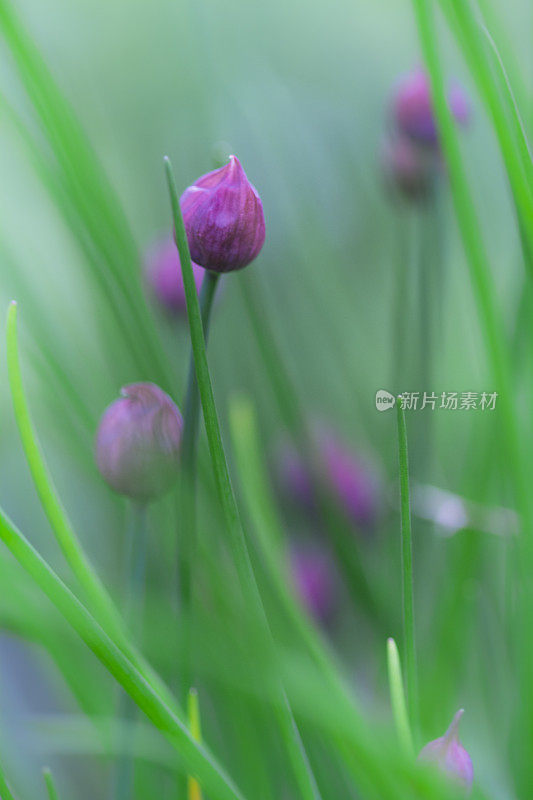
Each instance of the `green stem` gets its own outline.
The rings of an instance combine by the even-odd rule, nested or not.
[[[402,578],[402,599],[404,646],[404,658],[406,669],[406,675],[407,693],[412,728],[416,731],[418,722],[418,701],[414,611],[414,602],[411,517],[410,504],[409,477],[407,435],[404,411],[399,397],[397,403],[398,447],[400,486],[401,524],[401,556]]]
[[[126,549],[126,588],[124,600],[124,606],[127,625],[142,643],[142,625],[144,605],[147,541],[147,508],[145,504],[131,503],[131,520],[127,536]],[[133,739],[135,727],[136,707],[127,694],[120,691],[117,714],[119,722],[123,723],[119,727],[121,741],[118,749],[123,755],[118,757],[114,777],[113,796],[118,800],[130,800],[134,795],[134,774]]]
[[[414,748],[407,710],[399,655],[395,640],[392,638],[387,639],[387,662],[391,705],[398,738],[407,756],[412,758],[414,754]]]
[[[185,708],[190,687],[194,683],[192,667],[193,658],[191,629],[192,623],[194,578],[193,573],[197,533],[196,509],[197,445],[201,408],[193,356],[191,354],[187,386],[184,417],[184,429],[181,449],[182,469],[180,492],[179,519],[180,532],[178,554],[178,597],[181,614],[181,672],[180,679],[182,703]],[[207,270],[202,285],[199,300],[203,331],[206,343],[208,338],[212,307],[220,275]]]
[[[181,263],[194,361],[209,448],[217,490],[231,544],[243,597],[257,617],[259,625],[264,633],[266,653],[277,662],[270,631],[253,571],[232,486],[221,436],[220,428],[208,366],[204,335],[197,292],[195,286],[188,243],[173,174],[169,159],[165,157],[165,167],[172,209],[176,240]],[[285,693],[281,687],[280,703],[276,707],[285,746],[302,796],[307,800],[317,800],[320,795]]]
[[[409,238],[408,233],[410,220],[407,209],[403,205],[398,207],[395,228],[394,246],[396,258],[394,263],[395,269],[393,293],[393,316],[391,353],[393,361],[391,370],[392,382],[391,391],[397,395],[407,390],[406,379],[406,343],[407,337],[406,324],[409,318],[406,314],[406,304],[410,296],[408,289],[409,281]]]
[[[201,742],[202,738],[201,731],[201,724],[198,694],[196,689],[190,688],[188,694],[187,706],[189,723],[189,727],[192,735],[196,741]],[[197,781],[192,777],[188,775],[187,782],[187,800],[202,800],[202,794],[201,789]]]
[[[43,776],[48,795],[49,800],[59,800],[59,797],[51,771],[48,767],[43,770]]]

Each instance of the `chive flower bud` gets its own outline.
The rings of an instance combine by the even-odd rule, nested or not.
[[[96,437],[95,452],[98,468],[103,477],[112,489],[139,502],[151,501],[164,494],[171,486],[177,476],[183,425],[181,413],[171,398],[154,383],[134,383],[121,388],[121,396],[106,409],[101,419]]]
[[[423,748],[418,757],[419,761],[433,763],[452,780],[462,788],[466,794],[470,793],[473,781],[473,766],[470,756],[460,742],[458,736],[458,725],[465,710],[461,709],[455,715],[450,726],[444,736],[430,742]]]
[[[381,164],[387,185],[394,191],[408,200],[413,201],[423,200],[429,196],[435,188],[441,164],[439,155],[436,151],[430,148],[421,147],[409,137],[401,134],[395,134],[387,138],[383,144],[381,152]]]
[[[265,223],[262,202],[255,188],[249,181],[238,159],[231,155],[228,164],[201,177],[183,193],[180,202],[192,260],[206,269],[216,272],[223,273],[243,268],[257,257],[265,241]]]
[[[398,84],[393,98],[392,105],[393,118],[398,130],[422,145],[434,146],[438,145],[438,133],[434,113],[429,80],[425,72],[420,68],[403,77]],[[457,122],[464,127],[468,124],[470,117],[470,102],[465,90],[455,82],[450,85],[448,93],[448,102],[451,113]]]
[[[154,295],[163,308],[172,315],[183,315],[186,311],[186,301],[178,249],[171,236],[158,242],[148,250],[145,262],[145,274],[147,282]],[[193,273],[197,289],[199,291],[205,271],[193,262]]]
[[[290,559],[291,573],[295,589],[308,613],[318,622],[325,624],[331,620],[337,601],[337,581],[329,554],[323,548],[316,546],[298,546],[294,545],[291,549]]]
[[[315,434],[317,451],[324,477],[340,508],[357,529],[368,532],[373,528],[378,515],[379,503],[379,486],[376,476],[365,462],[331,432],[322,430]],[[317,501],[311,468],[293,447],[286,447],[282,452],[279,464],[280,483],[284,494],[301,507],[311,512],[316,511]]]

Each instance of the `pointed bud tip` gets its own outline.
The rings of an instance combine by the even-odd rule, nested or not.
[[[206,269],[220,273],[241,269],[255,259],[263,246],[265,238],[265,223],[262,203],[255,187],[250,183],[238,158],[231,154],[227,164],[198,178],[183,194],[180,200],[184,223],[192,259]]]
[[[454,716],[452,721],[444,737],[446,742],[458,741],[458,731],[460,722],[462,717],[464,713],[464,709],[459,709]]]

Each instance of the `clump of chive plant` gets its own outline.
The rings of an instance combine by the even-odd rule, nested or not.
[[[180,203],[192,260],[206,269],[218,273],[223,273],[240,269],[252,262],[260,252],[265,240],[265,223],[262,203],[258,193],[247,177],[237,157],[232,155],[228,164],[201,177],[183,193]]]
[[[368,532],[374,528],[378,516],[380,501],[380,491],[379,482],[374,472],[362,458],[354,452],[336,435],[330,430],[315,430],[314,436],[323,477],[345,515],[357,529]],[[312,470],[300,454],[293,446],[285,446],[280,455],[278,468],[280,485],[287,498],[303,509],[314,512],[319,500],[316,496]]]
[[[473,781],[473,768],[472,761],[468,753],[459,740],[458,727],[464,710],[462,709],[457,712],[444,736],[430,742],[423,748],[418,757],[419,761],[426,762],[434,764],[455,783],[463,789],[466,794],[470,793]]]
[[[311,545],[293,544],[290,554],[290,564],[292,578],[296,592],[306,610],[313,619],[323,624],[329,623],[334,615],[338,599],[338,582],[333,563],[329,553],[322,547],[318,545]]]
[[[146,280],[154,296],[165,311],[174,316],[184,315],[186,311],[186,301],[179,255],[175,244],[171,237],[166,237],[153,245],[147,252],[145,260],[145,272]],[[192,262],[194,281],[199,292],[205,271],[198,265]]]
[[[120,397],[106,409],[101,419],[97,433],[95,451],[98,468],[106,481],[115,491],[141,503],[153,500],[164,494],[171,486],[177,477],[183,424],[181,413],[169,395],[153,383],[134,383],[122,388]]]

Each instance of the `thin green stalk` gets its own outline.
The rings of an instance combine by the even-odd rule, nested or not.
[[[191,665],[193,660],[191,628],[192,624],[194,578],[193,573],[197,533],[196,511],[197,475],[197,443],[201,409],[193,355],[191,355],[187,385],[184,419],[184,428],[181,449],[181,481],[179,501],[178,593],[179,605],[182,617],[182,641],[180,665],[180,677],[182,701],[185,706],[193,678]],[[200,311],[205,340],[207,344],[212,307],[220,275],[207,270],[202,283],[200,295]]]
[[[24,391],[18,352],[17,329],[17,304],[12,302],[8,310],[6,335],[8,375],[16,420],[22,444],[36,490],[55,537],[67,561],[90,604],[90,608],[108,635],[116,641],[127,656],[137,667],[169,706],[176,708],[176,701],[162,681],[131,643],[126,633],[123,622],[113,602],[89,561],[72,526],[55,488],[34,429]]]
[[[146,504],[133,503],[131,507],[131,520],[127,536],[125,561],[126,565],[126,588],[124,600],[124,606],[127,625],[142,643],[142,626],[144,605],[147,541],[147,509]],[[121,691],[118,704],[118,720],[129,724],[120,726],[121,743],[119,749],[123,754],[116,759],[113,790],[113,796],[118,800],[130,800],[134,793],[134,771],[133,742],[135,731],[136,707],[129,696]]]
[[[400,481],[401,533],[402,604],[403,628],[404,639],[403,644],[406,675],[407,694],[412,728],[416,731],[418,726],[418,697],[415,634],[414,591],[412,551],[412,541],[407,434],[406,429],[405,416],[401,400],[399,397],[396,402],[397,410],[399,473]]]
[[[394,248],[395,261],[394,265],[394,280],[392,304],[392,345],[390,350],[392,358],[391,371],[392,384],[391,389],[396,395],[407,390],[406,382],[406,347],[407,337],[406,324],[411,315],[406,313],[406,303],[412,294],[408,291],[409,277],[409,258],[408,233],[410,221],[408,211],[402,203],[396,210]]]
[[[390,637],[387,641],[387,661],[389,685],[392,711],[399,741],[407,756],[412,758],[414,755],[414,747],[407,709],[399,653],[394,639]]]
[[[49,800],[59,800],[59,797],[51,771],[48,767],[43,769],[43,776],[48,795]]]
[[[265,648],[275,659],[270,632],[253,571],[232,486],[223,445],[207,360],[204,334],[186,234],[173,174],[169,159],[165,157],[165,167],[172,209],[176,241],[180,258],[185,291],[192,348],[204,420],[219,499],[225,518],[227,530],[230,536],[235,564],[245,601],[250,603],[252,609],[257,615],[258,621],[265,633]],[[317,800],[320,795],[285,693],[281,689],[281,701],[278,707],[278,714],[285,746],[302,796],[308,800]]]
[[[217,800],[244,800],[242,795],[229,777],[204,745],[197,743],[184,723],[165,703],[126,655],[104,631],[86,608],[61,580],[0,508],[0,538],[19,562],[85,643],[157,728],[170,742],[179,754],[184,768],[198,780],[207,793]]]
[[[188,710],[189,726],[192,735],[196,741],[201,742],[202,738],[201,733],[200,713],[197,689],[191,688],[188,693],[188,701],[187,706]],[[187,796],[188,800],[202,800],[202,794],[201,789],[198,783],[193,777],[189,776],[187,786]]]

